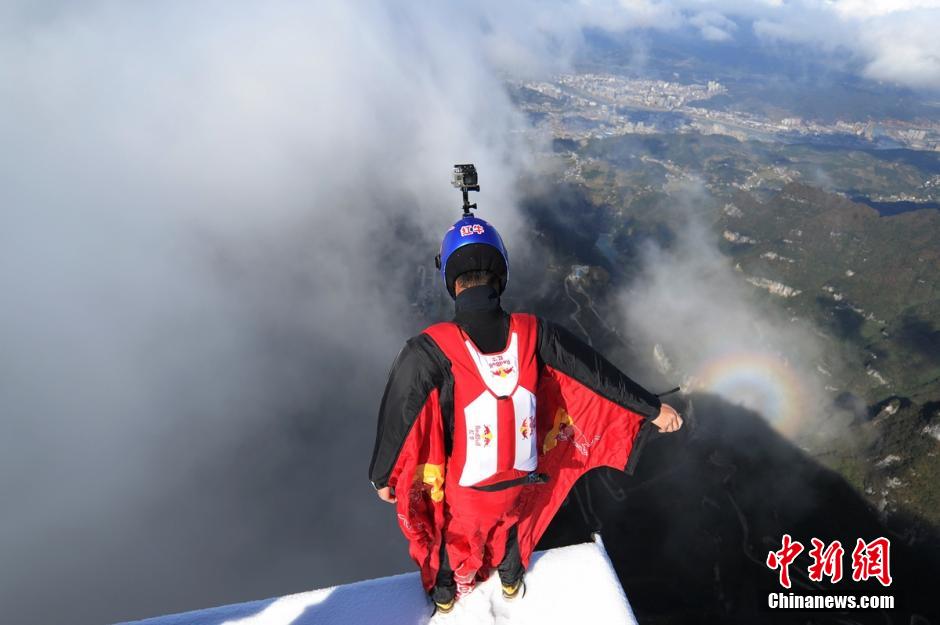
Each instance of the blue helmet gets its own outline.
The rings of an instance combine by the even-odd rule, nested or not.
[[[466,216],[459,220],[445,233],[437,263],[446,287],[452,298],[456,297],[454,285],[456,279],[460,274],[470,271],[490,271],[498,276],[500,284],[499,292],[502,293],[508,280],[508,255],[499,234],[494,227],[487,222],[474,216]]]

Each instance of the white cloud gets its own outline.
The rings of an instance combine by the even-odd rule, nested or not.
[[[940,3],[935,0],[874,1],[848,0],[829,1],[819,0],[800,0],[796,2],[775,4],[722,2],[708,3],[718,14],[727,18],[752,20],[755,34],[764,39],[823,50],[835,60],[858,62],[865,77],[916,88],[940,89],[940,36]],[[689,19],[690,24],[700,29],[703,38],[719,41],[727,40],[733,33],[711,20],[703,22],[699,12]],[[685,0],[676,0],[687,12],[699,8],[705,3]]]
[[[515,176],[527,169],[528,152],[515,131],[523,125],[485,51],[520,41],[547,68],[566,60],[547,55],[553,41],[579,41],[577,23],[546,31],[491,2],[486,10],[496,28],[483,28],[477,4],[391,6],[383,2],[273,4],[161,2],[5,3],[0,8],[0,250],[0,398],[0,490],[7,497],[0,525],[0,599],[6,618],[16,622],[110,622],[134,615],[158,593],[166,610],[282,591],[286,579],[325,583],[362,575],[364,558],[337,553],[356,536],[386,533],[371,544],[371,572],[390,572],[406,565],[393,522],[378,525],[366,472],[384,376],[407,333],[417,331],[408,279],[420,265],[430,272],[441,233],[458,215],[459,195],[447,184],[452,163],[472,160],[481,169],[481,216],[493,219],[513,247]],[[54,610],[86,603],[97,587],[119,585],[129,590],[121,598],[88,606],[82,621]],[[283,529],[285,520],[343,528],[345,535]],[[49,585],[62,590],[57,606],[40,600]],[[245,565],[218,576],[234,550]],[[166,524],[158,509],[187,511]],[[260,572],[251,580],[236,573],[256,566]],[[343,492],[344,506],[329,503]]]
[[[870,78],[916,88],[940,89],[940,39],[936,35],[940,26],[940,8],[900,8],[890,11],[882,7],[879,11],[858,11],[845,9],[837,13],[817,12],[807,24],[790,16],[786,19],[778,20],[768,19],[755,28],[758,32],[780,40],[804,44],[829,50],[840,47],[861,63],[863,75]]]
[[[717,43],[730,41],[740,34],[742,24],[752,24],[754,33],[768,42],[796,45],[823,52],[839,65],[860,67],[865,77],[917,88],[940,89],[940,4],[939,0],[765,0],[750,2],[731,0],[581,0],[549,4],[512,3],[507,7],[484,3],[478,11],[493,28],[487,37],[489,49],[504,66],[520,68],[550,67],[576,48],[580,41],[580,27],[593,27],[614,31],[645,29],[668,31],[683,28],[695,29],[704,40]],[[517,28],[524,23],[530,23],[534,28]]]
[[[565,25],[590,26],[610,30],[653,29],[667,31],[685,27],[693,29],[707,42],[728,42],[740,34],[742,24],[753,24],[753,31],[760,38],[770,42],[802,46],[824,52],[833,61],[845,66],[852,64],[861,68],[863,76],[917,88],[940,89],[940,19],[940,0],[930,0],[770,0],[743,2],[732,0],[662,0],[594,0],[579,2],[562,2],[539,11],[524,3],[515,12],[518,18],[527,13],[537,17],[540,28],[550,32],[565,32]],[[569,32],[568,43],[576,43],[578,38]],[[502,58],[512,58],[515,54],[505,53]]]
[[[893,13],[910,11],[914,9],[935,8],[940,8],[940,1],[936,0],[830,0],[829,4],[843,17],[857,19],[888,15]]]
[[[860,30],[859,39],[865,51],[865,75],[871,78],[916,87],[940,88],[940,9],[918,9],[899,15],[889,15],[876,21],[868,20]]]
[[[717,42],[731,40],[733,32],[737,30],[737,26],[734,21],[729,19],[720,13],[713,11],[703,11],[692,16],[689,21],[694,26],[699,29],[701,35],[705,40]]]

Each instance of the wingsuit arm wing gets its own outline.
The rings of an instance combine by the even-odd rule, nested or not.
[[[538,470],[549,477],[545,484],[526,488],[520,495],[518,529],[517,533],[521,559],[526,566],[533,550],[575,482],[588,471],[596,467],[605,466],[631,473],[637,462],[640,449],[655,427],[650,419],[659,414],[661,403],[657,397],[629,378],[591,347],[564,329],[539,318],[537,347],[541,368],[537,398],[537,426],[539,449]]]
[[[389,479],[407,437],[419,415],[425,407],[432,392],[440,387],[442,382],[441,363],[443,356],[430,338],[423,334],[410,339],[401,351],[391,367],[379,411],[375,444],[369,471],[370,479],[376,490],[388,485]]]
[[[571,377],[611,401],[649,419],[658,416],[662,404],[659,398],[623,373],[592,347],[561,326],[540,318],[538,332],[538,354],[541,362]]]

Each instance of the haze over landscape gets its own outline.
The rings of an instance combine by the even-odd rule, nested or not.
[[[459,2],[446,5],[185,3],[7,2],[0,9],[0,231],[0,490],[6,503],[0,524],[0,600],[11,623],[106,623],[294,592],[412,570],[394,515],[376,498],[365,476],[384,377],[404,339],[453,310],[431,262],[460,202],[446,178],[453,162],[475,162],[480,173],[479,214],[503,232],[514,265],[505,303],[552,318],[587,339],[654,391],[683,384],[709,442],[709,417],[731,452],[738,430],[826,473],[838,486],[806,496],[821,506],[832,491],[870,525],[889,529],[899,544],[936,558],[940,517],[940,43],[940,1],[637,2]],[[702,605],[677,606],[663,586],[631,579],[628,567],[617,569],[639,617],[682,623]],[[598,501],[645,479],[592,482],[559,520],[558,540],[591,513],[609,523],[625,513]],[[615,565],[636,559],[627,527],[622,540],[604,533]],[[692,502],[715,501],[706,476],[688,468]],[[695,449],[686,455],[722,472],[741,460]],[[780,539],[769,525],[746,540]],[[714,527],[739,523],[724,507]],[[689,527],[674,527],[673,540],[695,538]],[[730,572],[703,556],[702,570]],[[913,600],[904,619],[925,613]]]

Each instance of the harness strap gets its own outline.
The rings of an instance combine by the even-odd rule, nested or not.
[[[471,486],[468,487],[480,491],[490,492],[499,491],[518,486],[532,484],[547,483],[549,480],[549,475],[545,473],[531,472],[524,476],[517,478],[503,481],[483,486]]]

